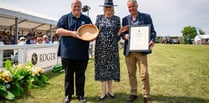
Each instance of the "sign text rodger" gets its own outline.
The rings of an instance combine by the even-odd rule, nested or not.
[[[57,56],[57,54],[55,53],[43,53],[45,54],[40,54],[39,57],[39,62],[44,62],[49,61],[56,60]]]

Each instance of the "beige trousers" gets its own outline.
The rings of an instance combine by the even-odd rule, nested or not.
[[[138,64],[139,70],[140,75],[142,83],[142,92],[144,97],[150,97],[150,90],[149,77],[148,70],[147,55],[146,55],[139,53],[129,53],[129,55],[125,57],[125,59],[128,71],[130,87],[131,87],[131,95],[138,95],[137,90],[137,78],[139,77],[136,77],[137,65],[135,64]]]

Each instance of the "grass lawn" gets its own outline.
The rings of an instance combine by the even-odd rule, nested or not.
[[[156,44],[151,55],[149,55],[149,70],[150,76],[151,92],[153,103],[209,103],[209,45],[182,45]],[[87,98],[88,103],[126,103],[126,99],[130,92],[129,90],[129,86],[127,70],[122,53],[123,50],[121,48],[120,52],[121,78],[121,82],[113,82],[113,90],[116,96],[117,97],[113,99],[109,98],[103,101],[99,101],[99,97],[101,94],[101,83],[94,80],[94,61],[90,60],[86,73],[85,95]],[[63,103],[64,97],[64,89],[63,85],[64,81],[64,72],[60,73],[47,73],[47,75],[50,79],[50,83],[44,87],[38,89],[34,89],[30,90],[26,93],[21,96],[16,98],[15,101],[8,101],[4,99],[0,98],[0,103]],[[138,86],[139,98],[133,103],[143,103],[141,92],[141,84],[139,74],[138,76]],[[71,103],[79,103],[75,96]]]

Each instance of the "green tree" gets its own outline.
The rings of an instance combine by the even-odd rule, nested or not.
[[[184,39],[184,43],[188,44],[192,44],[192,39],[197,35],[196,28],[191,26],[185,26],[187,27],[183,27],[185,28],[181,31],[183,35]],[[200,29],[198,27],[200,34],[204,34],[204,32]]]
[[[194,38],[197,34],[195,27],[189,26],[188,26],[184,27],[184,29],[180,32],[182,33],[184,37],[190,38]],[[206,33],[203,32],[205,31],[202,31],[200,28],[199,30],[201,35]]]
[[[184,37],[193,38],[195,37],[197,33],[196,32],[195,27],[189,26],[185,26],[187,27],[183,27],[185,28],[181,31]]]

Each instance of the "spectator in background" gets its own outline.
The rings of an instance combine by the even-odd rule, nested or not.
[[[20,37],[20,38],[17,45],[25,45],[26,44],[26,40],[25,37]]]
[[[31,44],[36,44],[36,40],[34,36],[31,36],[30,43]]]
[[[12,36],[11,34],[10,39],[11,43],[14,44],[15,44],[15,36]]]
[[[43,44],[52,44],[52,42],[48,40],[50,39],[47,37],[49,36],[45,35],[43,37]]]
[[[35,32],[31,31],[29,31],[27,35],[27,36],[26,40],[27,38],[26,44],[36,44],[36,41],[35,34],[36,36]]]
[[[28,35],[27,36],[26,44],[30,44],[30,41],[32,37]]]
[[[12,44],[11,40],[10,39],[9,35],[4,35],[4,43],[7,44]]]
[[[54,44],[58,44],[59,42],[59,37],[56,33],[52,38],[52,43]]]
[[[43,39],[42,36],[37,36],[36,39],[36,44],[39,45],[43,43]]]

